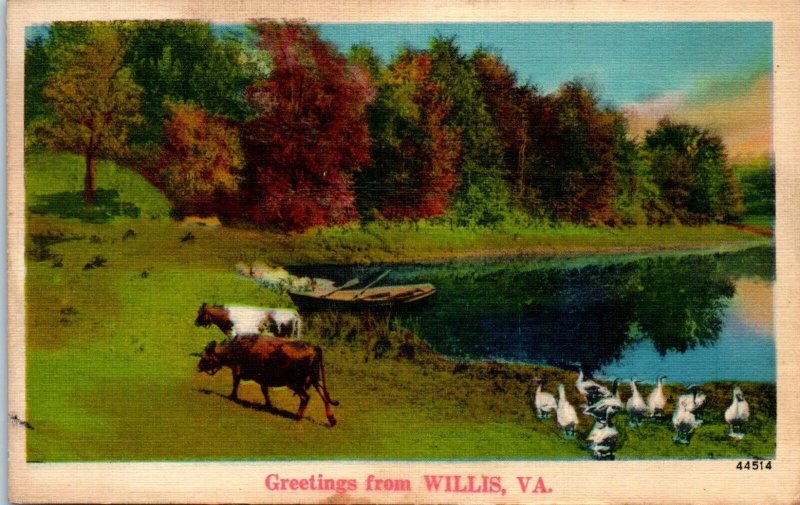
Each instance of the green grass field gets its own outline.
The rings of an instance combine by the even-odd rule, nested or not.
[[[26,296],[27,334],[27,421],[33,429],[26,430],[29,461],[109,461],[227,459],[515,459],[588,458],[581,445],[592,424],[582,417],[577,440],[563,440],[553,422],[536,421],[529,403],[530,377],[537,374],[549,379],[548,389],[555,391],[556,382],[574,383],[574,372],[514,365],[453,363],[434,356],[420,342],[415,359],[397,358],[395,340],[381,358],[375,358],[375,343],[369,335],[356,335],[348,341],[332,338],[325,324],[312,324],[305,338],[323,345],[331,394],[342,403],[334,410],[341,424],[327,428],[321,400],[313,395],[304,421],[289,420],[299,401],[285,389],[271,394],[279,412],[263,412],[261,392],[254,383],[241,386],[242,404],[229,401],[230,375],[226,370],[213,377],[196,373],[197,358],[188,355],[223,335],[216,329],[195,328],[192,321],[201,302],[287,307],[291,300],[234,274],[234,264],[258,259],[274,263],[397,261],[451,257],[489,251],[495,254],[537,253],[551,255],[708,247],[763,242],[768,239],[726,227],[611,230],[570,227],[516,232],[450,230],[445,227],[404,228],[372,226],[313,231],[292,236],[225,228],[187,228],[169,219],[169,206],[162,196],[141,178],[108,162],[98,166],[98,188],[116,192],[101,216],[44,206],[51,194],[81,192],[83,162],[78,156],[37,153],[26,158],[27,231]],[[634,431],[619,417],[623,441],[618,458],[689,457],[769,457],[775,453],[775,391],[772,385],[744,384],[744,390],[754,412],[744,441],[730,440],[720,414],[729,401],[730,384],[705,385],[711,399],[708,415],[689,446],[675,446],[670,422],[652,423]],[[577,403],[577,392],[569,386],[570,401]],[[190,230],[194,240],[181,241]]]
[[[774,229],[775,217],[771,215],[747,215],[742,217],[740,221],[743,224],[751,226],[755,226],[764,228],[769,229]]]
[[[736,165],[732,167],[740,183],[747,214],[740,219],[743,224],[768,228],[774,228],[775,202],[775,182],[774,165],[768,157],[763,157],[752,160],[747,163]]]

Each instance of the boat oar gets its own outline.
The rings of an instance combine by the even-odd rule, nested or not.
[[[341,290],[357,285],[359,283],[359,279],[355,278],[348,281],[342,285],[326,293],[319,296],[321,299]]]
[[[354,300],[360,297],[365,291],[374,285],[379,281],[382,279],[391,272],[391,270],[387,270],[384,272],[354,296]]]

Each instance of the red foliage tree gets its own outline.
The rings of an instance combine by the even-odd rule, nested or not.
[[[624,128],[624,118],[614,111],[600,108],[593,92],[580,83],[571,82],[562,86],[558,92],[547,97],[534,120],[534,125],[539,153],[535,165],[534,182],[540,198],[550,210],[556,219],[589,224],[613,224],[615,220],[614,200],[618,191],[618,165],[617,154],[625,135],[619,135],[620,126]]]
[[[481,87],[481,92],[503,146],[503,172],[517,202],[530,208],[536,193],[532,187],[531,175],[534,153],[531,145],[532,121],[537,115],[538,96],[535,89],[527,86],[518,86],[516,75],[499,57],[484,50],[477,50],[473,55],[471,60]]]
[[[352,179],[353,173],[370,163],[370,140],[366,120],[366,107],[374,97],[374,89],[368,73],[359,67],[348,65],[346,59],[330,44],[321,40],[315,29],[303,23],[260,22],[256,27],[259,37],[259,47],[271,54],[272,68],[269,77],[253,84],[247,89],[246,98],[257,115],[243,126],[243,141],[247,163],[246,181],[243,187],[248,200],[247,217],[260,226],[271,226],[286,230],[301,230],[314,226],[344,223],[357,217]]]
[[[244,163],[237,129],[229,125],[225,118],[209,115],[197,106],[180,104],[166,104],[170,118],[164,126],[165,147],[161,150],[157,170],[157,182],[180,214],[212,215],[225,212],[238,188],[239,173]]]

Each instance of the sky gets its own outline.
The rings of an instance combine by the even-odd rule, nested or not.
[[[563,82],[579,77],[589,79],[596,85],[604,100],[614,105],[645,101],[664,94],[677,92],[691,94],[709,78],[736,77],[771,67],[771,26],[767,23],[581,23],[540,24],[535,23],[503,24],[353,24],[319,25],[323,39],[335,42],[342,51],[357,43],[369,43],[386,62],[402,46],[425,48],[429,39],[435,35],[454,36],[464,52],[470,52],[480,46],[493,50],[516,72],[520,81],[535,84],[543,92],[553,91]]]
[[[630,116],[632,135],[640,137],[664,115],[698,124],[722,135],[735,162],[770,154],[772,138],[771,116],[772,27],[770,23],[483,23],[393,24],[318,24],[322,38],[334,43],[345,53],[353,44],[369,43],[386,63],[403,47],[425,48],[430,38],[438,35],[453,36],[465,54],[481,46],[497,53],[517,73],[518,81],[535,85],[542,93],[550,93],[567,81],[579,78],[591,83],[604,105],[624,110]],[[216,33],[242,32],[242,25],[215,25]],[[28,37],[41,33],[41,29],[28,29]]]
[[[322,38],[334,43],[344,52],[354,44],[369,43],[386,63],[403,47],[426,48],[430,38],[439,35],[454,38],[465,54],[481,46],[496,53],[516,72],[519,82],[533,84],[543,93],[553,92],[564,82],[578,78],[590,83],[597,92],[603,105],[623,110],[629,117],[632,135],[640,139],[665,115],[702,126],[722,136],[732,162],[747,162],[770,155],[772,151],[772,27],[770,23],[537,23],[395,24],[319,24]]]

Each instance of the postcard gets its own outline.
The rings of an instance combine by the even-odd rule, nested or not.
[[[800,503],[797,309],[798,67],[800,22],[796,3],[629,2],[248,2],[11,1],[8,9],[9,499],[18,503]]]

